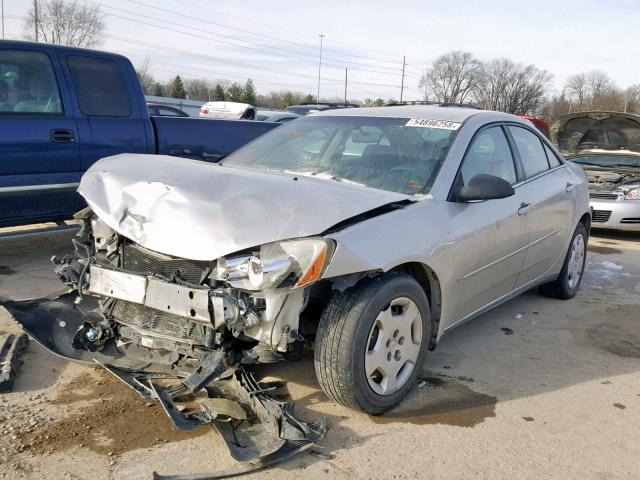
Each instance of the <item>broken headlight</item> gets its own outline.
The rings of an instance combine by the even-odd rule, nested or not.
[[[308,238],[304,239],[279,241],[263,245],[257,254],[218,259],[216,267],[212,275],[213,279],[225,281],[235,288],[254,291],[278,288],[296,288],[311,284],[320,278],[333,252],[333,241],[321,238]]]
[[[640,187],[638,188],[634,188],[628,191],[627,192],[625,196],[626,201],[627,200],[640,200]]]

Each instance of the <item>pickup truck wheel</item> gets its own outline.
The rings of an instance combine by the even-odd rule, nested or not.
[[[397,405],[411,389],[422,366],[427,352],[432,326],[428,300],[424,291],[418,282],[407,274],[394,272],[362,281],[357,285],[343,292],[335,292],[321,318],[316,336],[315,369],[320,384],[326,394],[335,401],[348,407],[375,415],[381,414]]]
[[[553,282],[542,285],[539,290],[542,295],[555,298],[564,299],[572,299],[576,294],[582,281],[586,260],[588,235],[586,229],[582,223],[579,223],[575,230],[564,261],[563,267],[557,279]]]

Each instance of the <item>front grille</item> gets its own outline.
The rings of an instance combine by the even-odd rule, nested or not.
[[[619,196],[617,193],[605,192],[590,192],[589,194],[589,198],[596,199],[617,200]]]
[[[148,275],[152,275],[156,274],[169,279],[173,279],[176,276],[191,283],[198,284],[200,283],[204,270],[208,267],[208,262],[191,260],[171,257],[148,250],[135,244],[125,244],[123,248],[123,257],[122,268],[129,271]]]
[[[592,222],[595,223],[606,223],[609,219],[611,215],[612,211],[608,210],[593,210],[592,217]]]
[[[137,330],[192,344],[205,345],[211,344],[212,334],[212,328],[200,323],[178,316],[133,303],[121,300],[117,300],[111,311],[112,317],[118,322]]]
[[[623,218],[620,222],[620,223],[629,224],[640,224],[640,218]]]

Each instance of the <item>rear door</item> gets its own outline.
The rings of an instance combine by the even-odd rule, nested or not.
[[[521,201],[516,190],[515,195],[507,198],[464,203],[450,203],[450,215],[453,227],[453,264],[450,268],[457,273],[455,296],[456,300],[456,319],[461,320],[488,305],[512,291],[522,268],[527,240],[518,211]],[[494,125],[479,131],[474,137],[464,157],[456,181],[466,185],[476,174],[488,174],[502,178],[513,185],[517,184],[519,179],[514,160],[513,153],[502,126]]]
[[[516,187],[521,201],[519,211],[524,227],[528,232],[528,244],[522,270],[515,286],[522,286],[543,276],[564,252],[566,239],[575,226],[571,224],[574,217],[574,192],[570,174],[564,164],[546,144],[536,132],[523,126],[509,125],[507,129],[519,162],[523,171],[524,180]]]
[[[81,199],[75,192],[81,173],[77,127],[62,70],[54,53],[46,47],[34,52],[33,47],[22,48],[9,45],[0,50],[0,225],[4,225],[66,218],[81,207]]]
[[[83,171],[87,169],[100,158],[122,153],[150,153],[154,151],[151,124],[145,104],[138,100],[144,98],[139,84],[132,83],[133,70],[127,62],[119,61],[118,57],[104,56],[92,53],[64,52],[60,54],[61,63],[69,75],[75,94],[75,103],[80,143],[80,151],[81,167]]]

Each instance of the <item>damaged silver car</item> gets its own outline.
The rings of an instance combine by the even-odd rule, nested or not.
[[[640,116],[628,113],[596,111],[598,112],[580,112],[561,116],[551,128],[552,138],[559,146],[561,153],[569,160],[583,166],[588,179],[593,226],[598,228],[640,232]]]
[[[74,242],[75,254],[54,260],[68,292],[60,296],[25,302],[7,302],[6,307],[31,335],[55,353],[73,359],[100,363],[143,396],[159,400],[178,428],[190,428],[214,421],[237,459],[261,459],[276,452],[290,451],[318,440],[324,433],[324,422],[306,423],[294,419],[291,407],[270,393],[275,386],[256,383],[246,365],[295,359],[306,345],[314,347],[316,376],[325,393],[338,403],[375,415],[395,407],[411,388],[426,358],[446,331],[531,288],[540,285],[544,293],[566,299],[575,296],[583,276],[590,219],[586,177],[580,166],[566,162],[529,122],[512,115],[448,106],[404,106],[335,110],[300,119],[269,132],[216,165],[164,156],[121,155],[100,160],[83,176],[79,191],[90,207],[77,215],[84,225]],[[200,404],[193,412],[176,406],[186,396]]]

